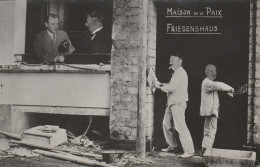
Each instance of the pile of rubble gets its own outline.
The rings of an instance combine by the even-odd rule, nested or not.
[[[41,126],[35,127],[24,132],[21,136],[0,131],[0,133],[10,139],[0,139],[0,158],[9,158],[17,156],[24,157],[35,157],[43,155],[46,156],[87,165],[92,166],[110,167],[119,166],[130,166],[134,164],[151,164],[152,162],[136,158],[134,153],[117,150],[106,150],[102,149],[101,142],[90,141],[88,137],[83,135],[76,137],[65,131],[65,129],[61,129],[56,126]]]

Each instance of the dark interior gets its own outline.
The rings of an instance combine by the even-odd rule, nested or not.
[[[201,148],[203,133],[203,129],[204,119],[199,115],[201,90],[201,84],[205,76],[205,66],[210,63],[216,65],[218,74],[217,81],[221,81],[230,85],[236,89],[247,83],[248,79],[249,36],[249,1],[245,0],[230,0],[226,1],[222,0],[219,1],[189,0],[180,1],[176,0],[162,3],[158,0],[157,5],[157,56],[156,75],[160,82],[169,82],[172,72],[168,69],[169,65],[169,53],[179,52],[184,56],[184,61],[183,65],[187,72],[189,79],[189,85],[188,89],[189,95],[189,100],[186,112],[186,121],[192,136],[194,144],[196,148]],[[218,121],[218,127],[214,145],[215,148],[241,149],[246,142],[247,126],[247,93],[230,98],[225,92],[219,92],[220,104],[220,118]],[[182,8],[198,10],[209,6],[213,8],[222,10],[223,18],[166,18],[166,8],[169,7],[182,9]],[[179,35],[181,34],[166,34],[166,26],[169,21],[178,25],[217,25],[221,30],[221,35],[189,34]],[[154,145],[160,148],[166,146],[162,128],[162,122],[167,98],[165,93],[158,90],[155,93],[155,124]]]

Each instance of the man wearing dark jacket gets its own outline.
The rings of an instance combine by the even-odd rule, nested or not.
[[[91,54],[89,53],[95,54],[110,53],[111,51],[111,37],[109,33],[105,31],[104,27],[103,26],[103,16],[99,11],[95,10],[94,10],[87,14],[86,20],[86,24],[85,24],[89,31],[84,33],[80,38],[77,43],[76,48],[76,53],[85,54]]]
[[[96,10],[94,10],[87,14],[86,18],[86,22],[85,24],[88,30],[80,36],[80,37],[75,44],[76,51],[73,53],[78,54],[80,54],[77,59],[77,61],[74,57],[72,61],[83,62],[89,64],[109,63],[107,62],[109,62],[111,58],[110,57],[112,42],[110,33],[103,27],[103,14]]]

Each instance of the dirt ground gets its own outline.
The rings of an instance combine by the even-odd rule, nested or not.
[[[3,167],[82,167],[87,165],[83,165],[72,162],[61,160],[56,159],[43,156],[35,157],[31,158],[17,157],[18,156],[11,158],[0,158],[0,166]],[[156,163],[151,164],[139,165],[129,164],[125,166],[142,167],[147,167],[145,166],[152,167],[159,167],[157,166],[166,167],[205,167],[205,166],[203,158],[197,156],[190,158],[186,159],[182,159],[175,156],[171,156],[159,157],[159,152],[154,152],[156,153],[148,153],[147,158],[150,160],[154,161]]]

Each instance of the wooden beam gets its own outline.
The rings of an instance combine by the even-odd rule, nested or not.
[[[139,24],[140,28],[140,42],[142,46],[141,48],[142,54],[139,55],[138,72],[138,103],[137,122],[137,134],[136,151],[138,158],[143,159],[145,159],[146,147],[146,137],[145,139],[146,133],[145,129],[146,127],[146,98],[146,72],[147,42],[147,0],[143,0],[141,6],[143,10],[141,10],[140,15],[140,20]]]
[[[16,139],[21,140],[21,135],[17,134],[10,133],[2,131],[0,131],[0,134],[8,137]]]
[[[109,164],[103,163],[105,162],[100,162],[81,157],[66,153],[56,153],[48,151],[40,150],[33,150],[33,152],[44,155],[50,157],[52,157],[64,160],[75,162],[87,165],[95,166],[106,167],[116,167],[114,166]]]
[[[55,106],[40,106],[22,105],[12,105],[11,107],[12,111],[17,112],[36,113],[56,114],[77,115],[84,115],[103,116],[109,116],[110,109],[108,108],[99,108],[81,107],[73,107]]]
[[[77,150],[73,150],[68,148],[59,148],[56,150],[58,150],[71,153],[71,154],[85,156],[95,158],[97,160],[102,160],[103,159],[102,155],[90,153],[82,152]]]
[[[108,73],[112,70],[111,69],[110,65],[105,65],[103,66],[92,64],[81,65],[77,64],[68,65],[64,64],[46,65],[40,65],[42,64],[35,65],[26,64],[22,64],[18,67],[9,65],[2,66],[4,67],[0,69],[0,73],[88,73],[101,74]]]

